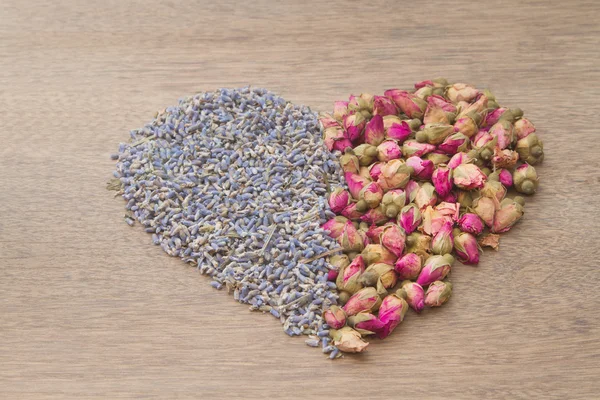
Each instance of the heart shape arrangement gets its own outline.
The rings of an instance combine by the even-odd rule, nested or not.
[[[426,307],[442,306],[451,296],[452,286],[446,279],[456,258],[464,264],[478,264],[482,245],[498,249],[499,234],[507,231],[523,216],[525,200],[522,196],[506,197],[509,187],[527,196],[536,193],[539,179],[533,165],[543,160],[543,146],[533,126],[520,109],[501,107],[491,93],[463,83],[450,84],[442,78],[417,83],[413,91],[389,89],[381,97],[366,94],[335,102],[333,113],[320,116],[326,147],[339,156],[347,186],[334,188],[329,197],[330,209],[338,215],[322,225],[342,248],[345,254],[331,257],[329,279],[336,281],[341,307],[334,305],[323,313],[335,346],[343,352],[361,352],[369,345],[363,338],[373,335],[386,338],[403,319],[409,306],[418,313]]]

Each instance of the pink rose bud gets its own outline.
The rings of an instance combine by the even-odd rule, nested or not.
[[[342,188],[338,187],[331,193],[328,200],[330,208],[334,213],[339,214],[347,206],[350,199],[350,195],[348,191],[347,191]]]
[[[357,114],[346,115],[343,120],[343,126],[346,132],[348,138],[351,142],[355,142],[362,136],[366,123],[366,121],[363,115],[359,113],[355,113]]]
[[[452,284],[448,282],[437,281],[432,283],[429,287],[425,296],[425,304],[429,307],[435,307],[440,306],[446,302],[451,296]]]
[[[399,116],[395,115],[386,115],[388,116],[383,116],[384,130],[386,131],[386,135],[388,134],[388,130],[395,124],[402,125],[402,120]]]
[[[407,234],[414,232],[421,223],[422,218],[421,213],[418,207],[413,203],[412,203],[402,208],[397,218],[397,223],[404,229]]]
[[[372,225],[370,226],[366,233],[367,236],[370,240],[372,244],[381,244],[380,240],[380,236],[383,231],[387,225],[387,224],[382,226]]]
[[[348,318],[348,324],[362,335],[369,335],[373,334],[381,329],[383,325],[375,315],[370,313],[362,312]]]
[[[501,150],[498,146],[494,150],[494,154],[491,160],[492,165],[495,169],[504,168],[513,168],[516,164],[519,158],[518,152],[507,149]]]
[[[405,187],[409,180],[413,169],[406,164],[403,160],[395,159],[385,163],[381,168],[381,173],[377,181],[377,182],[385,192],[391,189],[401,188]]]
[[[380,279],[382,284],[385,289],[388,289],[395,286],[397,282],[397,275],[395,271],[393,266],[388,264],[382,263],[376,263],[370,265],[365,271],[365,273],[372,273]]]
[[[434,169],[434,165],[432,161],[423,159],[417,156],[413,156],[406,159],[406,164],[411,167],[412,167],[414,171],[413,176],[419,179],[424,180],[430,180]]]
[[[344,173],[349,173],[358,174],[360,166],[358,158],[351,152],[347,152],[340,157],[340,164]]]
[[[332,269],[328,271],[327,276],[327,280],[333,282],[335,282],[339,274],[339,270],[335,269]]]
[[[352,143],[348,140],[342,128],[337,127],[329,127],[324,130],[324,142],[329,151],[339,151],[343,152],[347,147],[352,147]]]
[[[395,224],[391,224],[386,226],[381,235],[380,243],[390,251],[397,257],[401,256],[404,250],[406,237],[404,230],[399,226]]]
[[[417,142],[424,143],[428,143],[434,145],[438,145],[442,143],[446,138],[454,133],[454,126],[446,124],[435,123],[426,125],[424,129],[417,132],[415,138]]]
[[[500,107],[489,113],[487,115],[482,124],[482,128],[487,129],[488,129],[499,121],[500,117],[509,109],[507,108]]]
[[[360,220],[370,225],[372,224],[379,225],[384,223],[388,221],[389,219],[383,211],[383,207],[379,206],[368,210],[364,215],[360,217]]]
[[[418,232],[413,232],[407,236],[406,242],[406,246],[405,253],[414,253],[418,255],[423,259],[429,258],[430,254],[429,254],[431,246],[431,236],[426,235]]]
[[[436,146],[431,144],[425,143],[420,143],[415,140],[406,140],[402,147],[402,152],[405,157],[416,156],[421,157],[435,150]]]
[[[427,103],[412,93],[402,90],[395,89],[385,90],[384,95],[392,100],[397,106],[400,110],[410,118],[422,118],[427,105]]]
[[[479,189],[483,187],[487,178],[485,174],[474,164],[462,164],[453,169],[453,181],[454,185],[461,189],[466,190]]]
[[[472,144],[474,148],[481,148],[493,140],[493,137],[489,132],[480,130],[472,139]]]
[[[420,187],[420,186],[417,182],[413,180],[409,180],[409,181],[404,188],[404,189],[406,196],[406,203],[408,204],[412,202],[413,202]]]
[[[422,286],[428,285],[435,281],[444,279],[450,271],[452,265],[454,261],[454,257],[449,254],[443,255],[431,255],[426,261],[416,281]]]
[[[377,162],[368,167],[370,176],[373,181],[377,181],[381,173],[381,168],[384,164],[380,162]]]
[[[500,233],[508,231],[522,216],[524,212],[524,198],[517,196],[513,199],[506,198],[500,203],[500,207],[496,212],[494,216],[493,227],[489,230],[493,233]]]
[[[339,255],[335,255],[330,258],[329,261],[331,268],[328,272],[328,281],[336,282],[336,281],[340,271],[347,267],[350,263],[348,256],[344,254]]]
[[[487,181],[482,189],[480,189],[479,194],[485,197],[495,197],[499,202],[503,199],[506,194],[507,189],[497,180],[492,179]]]
[[[431,80],[426,80],[414,84],[415,89],[420,89],[424,87],[432,87],[434,86],[434,82]]]
[[[380,244],[368,244],[365,248],[361,254],[367,266],[376,263],[383,263],[387,264],[392,265],[396,262],[397,258],[394,254],[382,245]]]
[[[497,144],[501,149],[505,149],[510,146],[513,140],[513,135],[514,135],[512,123],[506,120],[500,120],[490,128],[489,132],[491,136],[497,138]]]
[[[440,165],[433,173],[431,179],[434,185],[436,191],[441,197],[445,197],[451,192],[453,185],[451,175],[451,170],[445,165]]]
[[[500,170],[499,171],[499,179],[502,184],[506,187],[508,188],[512,186],[513,185],[513,181],[512,174],[506,169],[502,169]]]
[[[426,159],[432,161],[436,169],[439,165],[443,164],[445,165],[449,162],[450,158],[448,155],[442,153],[437,150],[435,152],[429,153],[423,157]]]
[[[535,127],[529,120],[525,118],[521,118],[514,123],[514,131],[518,139],[522,139],[526,137],[530,134],[536,131]]]
[[[351,221],[348,221],[344,227],[341,235],[337,238],[338,242],[343,249],[347,251],[354,251],[359,252],[364,249],[364,244],[363,239],[356,228],[354,226]]]
[[[406,195],[403,189],[393,189],[384,194],[381,204],[384,212],[388,218],[396,218],[401,209],[405,206],[406,202]]]
[[[417,278],[422,268],[422,258],[418,254],[412,253],[408,253],[396,261],[394,268],[397,274],[399,279],[404,280],[412,280]]]
[[[484,116],[487,115],[488,105],[488,97],[481,93],[478,96],[476,101],[461,109],[459,116],[460,117],[464,116],[471,113],[475,114],[484,113]],[[479,116],[482,118],[477,122],[478,126],[483,121],[483,117]]]
[[[341,122],[346,115],[348,114],[348,102],[342,101],[335,101],[334,103],[334,107],[333,116],[336,120]]]
[[[498,201],[495,197],[483,197],[483,196],[474,200],[472,206],[473,211],[480,217],[487,226],[491,228],[494,223],[494,218],[496,210],[499,206]]]
[[[355,330],[347,326],[329,333],[333,339],[333,343],[340,351],[350,353],[358,353],[364,351],[368,346],[368,342],[363,341],[360,333]]]
[[[369,208],[374,208],[378,207],[381,202],[383,195],[383,191],[379,185],[375,182],[371,182],[366,185],[363,188],[359,193],[359,199],[364,200]]]
[[[342,269],[340,271],[336,280],[336,285],[338,290],[345,291],[351,293],[355,293],[362,287],[359,282],[361,276],[365,270],[365,266],[363,256],[357,255],[352,261],[349,265]]]
[[[395,140],[399,143],[403,143],[407,139],[409,138],[412,133],[409,123],[406,121],[401,121],[401,123],[394,123],[387,129],[386,134],[389,139]]]
[[[388,115],[397,115],[398,111],[396,106],[394,102],[390,99],[384,96],[374,96],[373,115],[387,116]]]
[[[422,212],[422,217],[423,219],[421,231],[428,235],[435,235],[442,227],[446,222],[453,223],[453,218],[450,216],[444,215],[433,207],[428,205]]]
[[[346,325],[346,317],[345,313],[341,307],[334,305],[327,310],[323,312],[323,317],[328,326],[333,329],[339,329]]]
[[[370,183],[369,180],[357,174],[353,173],[345,173],[345,177],[347,185],[348,185],[349,191],[353,198],[358,200],[360,192],[364,187]]]
[[[375,334],[382,339],[388,336],[404,318],[405,315],[408,309],[408,303],[401,297],[396,294],[392,294],[385,297],[381,303],[378,314],[379,320],[383,323],[384,327]]]
[[[402,282],[401,290],[404,290],[406,300],[409,306],[418,313],[422,311],[424,307],[424,290],[421,285],[415,282],[411,282],[410,280],[405,280],[407,281]]]
[[[459,116],[454,124],[454,130],[461,133],[465,135],[465,137],[470,138],[477,134],[479,130],[479,124],[481,123],[482,119],[481,115],[476,112],[471,112]]]
[[[530,195],[535,193],[537,189],[538,185],[538,176],[535,168],[530,165],[526,163],[521,165],[514,171],[513,176],[513,180],[515,188],[518,192]]]
[[[430,182],[425,182],[421,186],[417,192],[415,199],[415,204],[422,210],[429,206],[434,206],[437,202],[437,197],[434,186]]]
[[[438,150],[443,152],[446,154],[451,155],[468,150],[470,142],[469,138],[463,134],[459,132],[447,137],[442,144],[438,145]]]
[[[402,155],[401,147],[397,143],[396,141],[392,140],[385,140],[377,147],[378,155],[378,160],[382,162],[386,162],[391,160],[400,158]]]
[[[356,208],[358,203],[350,203],[342,210],[341,214],[345,217],[350,220],[359,220],[365,213],[365,211],[360,211]]]
[[[484,228],[483,222],[482,221],[477,214],[471,213],[466,213],[459,219],[458,224],[462,231],[476,235],[480,235]]]
[[[470,102],[475,99],[479,95],[479,91],[472,86],[462,83],[455,83],[448,88],[446,92],[446,96],[451,102],[456,103],[460,101]]]
[[[438,199],[443,202],[454,203],[458,202],[458,196],[456,192],[455,191],[451,191],[445,196],[439,196]]]
[[[459,217],[460,209],[460,205],[455,202],[450,203],[444,201],[435,206],[435,210],[441,215],[450,218],[447,220],[453,223],[458,221]]]
[[[373,109],[374,98],[373,95],[366,93],[363,93],[359,96],[350,95],[348,105],[349,110],[359,112],[366,112],[370,115]]]
[[[348,222],[347,218],[343,216],[337,216],[322,225],[322,227],[325,231],[329,231],[329,236],[335,239],[342,235],[345,227]]]
[[[433,255],[434,254],[442,255],[447,254],[451,252],[454,246],[454,237],[452,232],[453,224],[450,222],[446,222],[435,235],[432,240],[431,245]]]
[[[381,115],[375,115],[366,125],[364,138],[365,142],[374,146],[378,146],[385,138],[385,132],[383,124],[383,119]]]
[[[454,119],[456,115],[457,111],[456,107],[452,104],[446,101],[442,96],[436,95],[432,95],[427,98],[428,105],[424,115],[423,122],[424,124],[441,123],[446,124],[450,124]]]
[[[480,249],[475,236],[470,233],[462,232],[458,231],[454,239],[454,249],[458,259],[461,263],[466,264],[477,264],[479,261],[479,253]]]
[[[368,166],[372,164],[376,159],[378,154],[377,147],[371,145],[367,143],[363,143],[355,147],[353,150],[354,153],[357,157],[361,166]]]
[[[522,161],[532,165],[542,162],[544,158],[543,145],[542,141],[538,137],[536,133],[532,133],[527,136],[517,141],[515,149],[518,153],[521,160]]]
[[[332,127],[341,128],[341,126],[337,120],[334,117],[327,113],[323,113],[319,118],[319,122],[321,123],[323,129],[326,129]]]
[[[381,300],[377,291],[374,287],[365,287],[354,294],[350,298],[347,303],[343,307],[344,312],[345,310],[347,316],[352,316],[357,314],[360,312],[367,312],[376,311],[379,307],[381,303]]]
[[[417,97],[421,99],[426,100],[429,96],[433,95],[433,88],[431,87],[426,87],[428,86],[420,88],[416,90],[415,90],[413,94]]]
[[[471,161],[471,158],[468,153],[461,152],[454,155],[453,155],[447,165],[451,170],[462,164],[467,163]]]

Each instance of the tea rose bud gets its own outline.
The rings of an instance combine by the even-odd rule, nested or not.
[[[401,148],[396,141],[392,140],[386,140],[378,145],[377,149],[378,153],[377,157],[379,161],[384,162],[399,158],[402,156],[402,152]]]
[[[380,241],[383,246],[393,253],[396,257],[400,257],[404,251],[406,236],[404,230],[399,226],[395,224],[391,224],[386,226],[381,234]]]
[[[433,152],[428,154],[423,157],[423,158],[432,162],[435,168],[442,164],[446,164],[450,159],[451,158],[447,155],[439,152]]]
[[[375,334],[381,339],[387,337],[403,319],[408,309],[408,304],[405,299],[396,294],[392,294],[385,297],[381,303],[378,315],[379,320],[383,323],[383,327]]]
[[[499,172],[498,176],[499,180],[504,186],[508,188],[512,186],[513,185],[513,181],[512,174],[506,169],[500,169]]]
[[[445,165],[440,165],[433,173],[431,179],[434,185],[435,190],[442,198],[448,195],[452,189],[453,186],[451,174],[452,171]]]
[[[347,152],[340,157],[340,164],[344,173],[349,173],[358,174],[360,166],[359,161],[355,154],[352,152]]]
[[[397,275],[395,271],[393,266],[388,264],[382,263],[377,263],[369,265],[365,272],[372,272],[376,274],[383,284],[384,288],[388,289],[395,286],[397,282]]]
[[[406,159],[406,164],[414,169],[413,176],[419,179],[423,180],[427,180],[431,179],[431,176],[433,172],[434,168],[433,162],[421,158],[416,156],[413,156]]]
[[[413,202],[416,197],[417,192],[420,187],[420,186],[417,182],[413,180],[409,180],[407,184],[404,188],[404,189],[406,196],[406,202],[407,204]]]
[[[422,216],[423,220],[421,228],[418,229],[428,235],[435,235],[442,227],[446,222],[453,223],[453,218],[449,216],[443,214],[431,206],[429,206],[424,210],[422,212]]]
[[[378,225],[385,223],[389,220],[385,213],[383,211],[383,207],[379,206],[368,210],[364,215],[360,217],[360,220],[369,224],[369,225],[373,224]]]
[[[477,264],[479,261],[479,253],[480,249],[475,236],[470,233],[464,232],[459,231],[461,230],[457,230],[456,234],[454,237],[454,249],[458,259],[461,263],[466,264]]]
[[[352,146],[351,142],[346,135],[342,128],[336,127],[329,127],[323,130],[324,143],[329,151],[339,151],[343,152],[347,148]]]
[[[500,107],[495,109],[491,112],[488,113],[482,124],[482,128],[484,129],[488,129],[498,122],[500,118],[508,109],[503,107]],[[489,103],[488,101],[488,105],[489,107]]]
[[[451,252],[454,246],[454,239],[452,231],[453,223],[448,222],[443,225],[441,229],[436,233],[431,242],[431,248],[433,254],[442,255],[447,254]]]
[[[433,94],[433,88],[429,87],[423,87],[418,89],[414,92],[414,95],[420,99],[427,100],[427,98]]]
[[[406,91],[395,89],[385,90],[384,95],[392,100],[400,110],[410,118],[422,118],[426,107],[427,107],[427,102],[413,94]]]
[[[354,251],[361,252],[364,248],[364,243],[362,238],[358,231],[349,220],[344,227],[341,235],[337,238],[338,242],[343,249],[347,251]]]
[[[339,330],[330,331],[330,335],[333,339],[333,343],[340,351],[350,353],[356,353],[364,351],[368,346],[369,343],[362,340],[360,333],[353,329],[349,327],[344,327]]]
[[[343,309],[335,305],[331,305],[329,309],[323,312],[323,318],[329,327],[333,329],[339,329],[345,326],[346,322],[346,315]]]
[[[483,187],[487,178],[483,172],[474,164],[462,164],[453,169],[453,181],[454,185],[461,189],[466,190],[478,189]]]
[[[533,165],[539,162],[542,162],[544,158],[543,146],[542,142],[538,137],[536,133],[532,133],[527,136],[517,141],[515,149],[519,155],[521,161],[525,162],[531,165]]]
[[[512,144],[514,132],[513,131],[513,125],[509,122],[505,120],[500,120],[490,128],[489,133],[492,137],[497,137],[497,144],[501,149],[505,149]]]
[[[465,209],[471,207],[472,205],[473,199],[474,197],[472,193],[468,191],[459,190],[457,194],[457,202],[461,204],[460,205],[461,209]]]
[[[425,209],[428,206],[434,206],[437,202],[437,197],[434,186],[430,182],[426,182],[418,189],[415,199],[415,203],[419,208],[421,210]]]
[[[427,125],[428,124],[437,123],[450,124],[454,121],[457,111],[456,107],[452,104],[446,101],[442,96],[436,95],[432,95],[427,98],[427,107],[423,119],[423,123]]]
[[[499,181],[495,180],[488,180],[485,184],[483,188],[479,192],[480,196],[489,197],[495,197],[499,202],[505,197],[507,190]]]
[[[451,102],[456,103],[462,101],[470,102],[478,96],[479,91],[472,86],[462,83],[456,83],[447,88],[446,96]]]
[[[520,109],[516,108],[514,109],[509,109],[507,110],[500,116],[499,121],[505,120],[511,123],[512,125],[518,119],[522,116],[522,112]]]
[[[457,203],[458,202],[457,198],[457,194],[456,191],[451,191],[445,196],[439,196],[439,200],[443,202],[453,203]]]
[[[413,169],[407,165],[403,160],[395,159],[385,163],[381,168],[381,173],[377,181],[381,188],[385,191],[398,188],[404,188],[410,179],[410,175],[413,173]]]
[[[524,138],[533,133],[536,131],[535,127],[529,120],[525,118],[520,119],[514,123],[514,131],[516,135],[519,140]]]
[[[479,124],[481,124],[482,119],[481,115],[474,111],[469,112],[469,113],[459,116],[454,124],[454,130],[463,134],[465,137],[470,138],[477,134],[479,130]]]
[[[347,267],[351,263],[348,257],[345,253],[340,255],[335,255],[330,258],[329,261],[331,268],[328,272],[328,281],[332,281],[332,282],[336,281],[340,271]]]
[[[429,253],[431,246],[431,236],[426,235],[416,232],[414,232],[407,236],[406,240],[406,244],[405,253],[414,253],[418,255],[423,259],[429,258]]]
[[[422,258],[418,254],[412,253],[407,253],[396,261],[394,268],[398,275],[398,279],[405,280],[413,280],[418,277],[422,267]]]
[[[518,152],[506,149],[501,151],[499,147],[494,148],[494,154],[491,160],[493,167],[497,169],[500,168],[511,168],[515,166],[519,158]]]
[[[377,311],[381,303],[381,300],[378,294],[376,289],[372,287],[364,287],[354,294],[350,298],[347,302],[343,307],[343,309],[347,316],[352,316],[357,314],[360,312],[366,312]]]
[[[473,201],[473,209],[477,215],[481,218],[486,225],[491,228],[494,224],[494,218],[496,211],[499,206],[498,200],[494,197],[479,197]]]
[[[359,279],[365,270],[364,260],[362,256],[358,255],[352,261],[349,265],[341,269],[336,280],[336,285],[338,289],[350,293],[354,293],[360,289]]]
[[[368,166],[374,162],[377,158],[378,152],[376,147],[366,143],[364,143],[355,147],[353,150],[358,159],[361,166]]]
[[[435,206],[435,210],[441,215],[450,218],[447,220],[453,223],[458,221],[460,212],[460,205],[455,202],[450,203],[444,201]]]
[[[446,301],[450,298],[452,290],[452,284],[449,282],[436,281],[431,284],[428,289],[425,296],[425,304],[429,307],[435,307],[443,305]]]
[[[494,138],[489,132],[485,131],[479,131],[473,138],[472,140],[472,144],[474,148],[479,149],[483,148],[485,145],[493,141]]]
[[[361,138],[366,124],[366,120],[363,115],[359,113],[347,115],[343,118],[342,124],[345,130],[346,134],[348,138],[351,142],[356,142]]]
[[[348,102],[342,101],[335,101],[334,103],[334,107],[333,116],[336,120],[340,122],[344,120],[343,119],[348,113]]]
[[[330,194],[328,201],[330,208],[334,213],[339,214],[348,204],[350,197],[350,193],[342,188],[338,187]]]
[[[421,213],[418,207],[413,202],[401,209],[397,219],[397,223],[402,227],[407,234],[414,232],[421,223],[422,218]]]
[[[369,173],[370,176],[373,181],[377,181],[381,173],[381,167],[385,164],[380,162],[377,162],[368,167]]]
[[[373,110],[374,98],[372,94],[362,93],[359,97],[352,95],[349,97],[348,108],[349,110],[362,113],[366,117],[370,117]]]
[[[494,250],[498,252],[499,246],[500,235],[496,234],[488,233],[490,234],[485,235],[479,239],[478,244],[483,247],[490,247],[494,249]]]
[[[407,121],[402,121],[400,122],[391,124],[389,128],[387,128],[386,133],[386,137],[390,139],[395,140],[399,143],[403,143],[407,139],[409,138],[412,133],[411,127]]]
[[[431,255],[426,261],[417,279],[417,283],[423,286],[429,285],[435,281],[444,279],[450,271],[452,265],[454,261],[454,257],[448,253],[444,255]]]
[[[538,177],[535,168],[530,165],[525,163],[520,166],[514,171],[513,176],[513,180],[515,188],[518,192],[531,195],[535,193],[537,189],[538,185]]]
[[[460,117],[464,116],[468,114],[478,114],[482,113],[487,116],[488,102],[488,98],[484,93],[480,93],[475,101],[463,108],[462,107],[458,116]],[[480,115],[480,119],[477,123],[479,126],[484,118]]]
[[[406,195],[403,189],[393,189],[384,194],[382,200],[381,204],[384,212],[388,218],[396,218],[401,209],[405,206],[406,202]]]
[[[358,220],[365,214],[365,211],[361,211],[357,209],[357,208],[359,204],[357,203],[350,203],[342,210],[341,214],[348,219],[353,221]],[[367,209],[366,202],[364,202],[365,210]]]
[[[355,329],[357,331],[364,336],[373,334],[381,329],[383,325],[375,315],[370,313],[365,312],[361,312],[347,319],[348,325]]]
[[[379,185],[375,182],[371,182],[366,185],[363,188],[359,193],[359,199],[364,200],[369,208],[376,208],[380,203],[382,199],[383,195],[383,191]]]
[[[426,125],[424,129],[417,132],[415,137],[417,142],[424,143],[428,143],[434,145],[438,145],[442,143],[446,138],[454,133],[454,127],[451,125],[436,123]]]
[[[406,140],[402,147],[402,153],[405,157],[416,156],[421,157],[435,150],[436,146],[431,144],[425,143],[420,143],[415,140]]]
[[[365,130],[364,139],[366,143],[374,146],[378,146],[385,138],[385,132],[383,124],[383,119],[381,115],[375,115],[366,125]]]
[[[322,127],[322,129],[326,129],[332,127],[341,128],[341,126],[338,122],[334,117],[327,113],[324,113],[319,116],[319,121]]]
[[[424,307],[424,291],[421,285],[415,282],[411,282],[410,280],[406,280],[402,282],[401,289],[405,294],[405,298],[409,306],[418,313],[422,311]]]
[[[394,102],[390,99],[384,96],[374,96],[373,113],[374,116],[378,115],[382,116],[393,115],[397,115],[398,111],[396,106]]]
[[[415,89],[420,89],[424,87],[432,87],[434,86],[434,82],[431,80],[425,80],[414,84]]]
[[[459,219],[458,224],[460,228],[463,232],[471,233],[475,235],[479,235],[484,230],[484,226],[482,221],[477,214],[471,213],[466,213]]]
[[[347,223],[349,222],[348,219],[343,216],[337,216],[322,225],[322,229],[329,232],[329,236],[335,239],[341,236]]]
[[[461,152],[459,152],[452,156],[450,160],[447,165],[451,170],[454,169],[460,165],[463,164],[470,162],[472,158],[469,153]]]
[[[470,143],[470,139],[463,134],[459,132],[450,136],[445,139],[443,143],[438,146],[438,150],[446,154],[451,155],[468,150]]]
[[[493,225],[490,230],[493,233],[500,233],[508,231],[522,216],[524,212],[524,198],[517,196],[513,199],[504,199],[500,204],[500,208],[495,212]]]
[[[370,226],[366,233],[367,236],[370,240],[372,244],[381,244],[380,240],[380,236],[383,231],[388,224],[380,226],[374,225]]]
[[[360,192],[364,187],[370,183],[371,181],[357,174],[353,173],[345,173],[345,177],[347,185],[348,185],[348,189],[353,198],[358,200]]]
[[[376,263],[383,263],[387,264],[392,265],[396,262],[397,258],[393,253],[380,244],[368,244],[365,248],[361,254],[367,266]]]

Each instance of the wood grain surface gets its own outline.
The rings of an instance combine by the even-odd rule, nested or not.
[[[269,398],[554,399],[600,399],[600,254],[599,203],[600,4],[596,1],[409,2],[273,1],[37,1],[2,0],[0,12],[0,399],[176,398],[223,399]],[[486,251],[478,267],[457,265],[452,274],[455,292],[449,304],[418,316],[410,312],[402,326],[387,340],[374,342],[366,354],[331,361],[299,339],[286,337],[276,319],[254,313],[208,285],[207,279],[177,259],[166,256],[138,226],[130,227],[123,222],[124,202],[105,189],[114,164],[108,157],[133,129],[150,120],[155,111],[176,103],[178,97],[220,87],[262,86],[318,110],[331,110],[333,101],[351,93],[378,92],[440,75],[491,89],[502,104],[521,107],[537,127],[545,143],[546,161],[538,169],[542,183],[538,194],[527,200],[525,218],[501,240],[501,252]]]

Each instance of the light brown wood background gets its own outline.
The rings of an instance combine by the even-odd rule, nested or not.
[[[600,281],[599,277],[600,125],[600,3],[593,1],[428,2],[254,1],[239,2],[153,1],[3,1],[0,11],[0,399],[174,398],[223,399],[268,398],[308,398],[589,399],[600,399]],[[350,93],[382,91],[440,75],[492,89],[502,104],[521,107],[538,128],[546,147],[546,161],[538,169],[542,181],[539,193],[528,201],[524,220],[502,239],[500,253],[487,251],[478,267],[457,265],[451,274],[456,293],[446,306],[417,316],[412,312],[391,338],[373,344],[366,354],[332,362],[298,338],[287,337],[275,319],[248,311],[225,294],[209,287],[206,279],[180,261],[166,256],[141,229],[123,223],[124,202],[104,188],[114,166],[109,157],[132,128],[142,126],[159,109],[175,103],[178,97],[220,87],[264,86],[293,101],[326,111]]]

